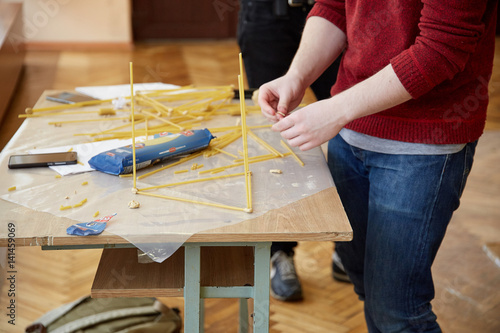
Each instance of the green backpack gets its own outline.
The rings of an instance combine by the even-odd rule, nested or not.
[[[155,298],[104,298],[94,299],[89,296],[85,296],[71,303],[65,304],[45,314],[26,329],[26,333],[119,333],[179,333],[182,326],[181,320],[176,309],[170,309]]]

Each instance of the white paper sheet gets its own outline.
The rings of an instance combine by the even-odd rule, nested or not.
[[[76,91],[90,96],[99,99],[112,99],[121,97],[130,96],[130,84],[124,84],[122,85],[93,86],[77,87],[75,89]],[[172,89],[179,88],[179,86],[171,84],[167,84],[159,82],[154,83],[140,83],[134,84],[134,92],[140,91],[155,90],[159,90]]]

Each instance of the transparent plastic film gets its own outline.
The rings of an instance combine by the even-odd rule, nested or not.
[[[109,125],[83,123],[73,126],[52,127],[40,118],[29,119],[1,155],[0,166],[5,172],[0,181],[0,198],[33,209],[80,222],[92,221],[97,212],[102,216],[116,213],[104,231],[120,236],[136,246],[152,260],[162,262],[195,233],[236,223],[253,218],[334,186],[320,147],[304,152],[292,149],[304,163],[304,167],[282,146],[280,134],[271,131],[266,120],[258,112],[247,116],[247,126],[254,136],[248,135],[249,170],[251,174],[251,188],[253,200],[253,213],[245,212],[246,202],[244,167],[241,162],[242,140],[238,135],[237,116],[225,115],[204,120],[192,129],[208,128],[214,136],[221,138],[235,132],[236,138],[217,152],[212,143],[205,151],[162,162],[137,172],[137,187],[140,193],[133,193],[133,177],[120,177],[95,171],[58,177],[57,173],[47,168],[7,170],[8,155],[23,152],[34,147],[46,147],[89,142],[89,136],[76,136],[72,134],[95,132],[96,127],[103,128]],[[48,136],[33,135],[32,128],[39,129]],[[132,210],[128,204],[135,200],[140,206]],[[53,137],[65,139],[55,143]],[[16,186],[16,190],[8,191],[12,186]],[[155,173],[150,172],[161,169]]]

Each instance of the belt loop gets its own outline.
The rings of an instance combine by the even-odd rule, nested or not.
[[[300,7],[308,5],[311,6],[315,3],[315,0],[288,0],[288,5],[291,7]]]
[[[274,0],[274,15],[277,17],[286,17],[288,14],[288,9],[287,0]]]

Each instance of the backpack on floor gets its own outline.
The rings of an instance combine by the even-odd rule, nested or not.
[[[47,313],[38,319],[24,331],[28,333],[126,333],[179,333],[182,326],[181,320],[176,309],[170,309],[155,298],[102,298],[94,299],[89,296],[85,296],[73,302],[61,306]]]

